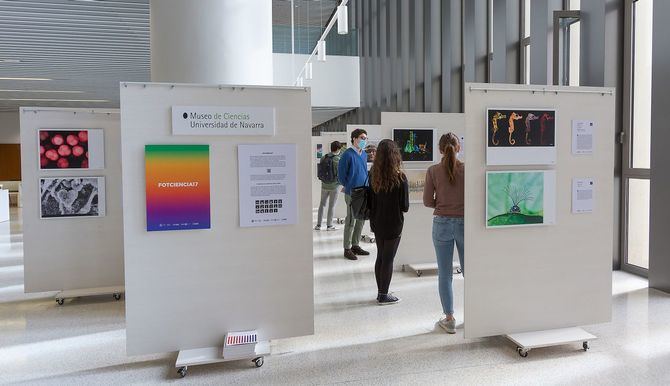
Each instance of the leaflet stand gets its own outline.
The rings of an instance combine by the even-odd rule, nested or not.
[[[118,301],[121,299],[121,295],[125,292],[125,286],[112,286],[110,287],[100,287],[83,289],[69,290],[60,291],[55,295],[55,299],[58,305],[63,305],[65,300],[65,299],[90,296],[109,295],[113,295],[114,299]]]
[[[506,337],[517,345],[517,351],[521,357],[527,357],[531,349],[538,348],[555,346],[582,342],[582,347],[585,352],[589,349],[589,341],[597,339],[597,337],[578,327],[567,328],[539,331],[505,335]]]
[[[223,347],[218,346],[205,348],[186,350],[180,350],[175,365],[178,375],[182,378],[186,376],[188,370],[188,366],[193,366],[240,360],[251,359],[255,366],[259,368],[264,365],[264,356],[270,354],[270,346],[268,341],[263,341],[255,344],[255,355],[249,356],[248,355],[223,357],[222,352]]]

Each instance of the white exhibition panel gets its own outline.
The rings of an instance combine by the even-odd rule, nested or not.
[[[9,208],[9,190],[5,189],[0,189],[0,222],[2,222],[9,221],[10,217]]]
[[[22,173],[22,198],[27,203],[23,209],[24,265],[25,292],[61,291],[114,286],[123,286],[124,280],[122,198],[121,194],[120,123],[118,110],[49,108],[21,108],[20,113]],[[39,129],[101,129],[104,136],[104,169],[98,170],[76,169],[62,169],[40,170],[39,157],[38,134]],[[39,178],[56,178],[60,177],[104,177],[104,207],[104,216],[68,218],[40,219],[40,201]]]
[[[611,264],[613,249],[613,217],[614,121],[615,101],[614,90],[610,88],[590,88],[550,87],[560,92],[531,92],[545,86],[532,86],[497,84],[465,84],[465,107],[468,146],[466,156],[465,214],[466,277],[465,284],[465,338],[471,338],[554,329],[606,322],[611,319]],[[556,166],[486,166],[487,121],[486,110],[489,106],[502,107],[514,107],[554,108],[557,112],[556,141]],[[505,171],[554,170],[556,174],[556,224],[520,228],[486,229],[486,171]],[[572,178],[594,178],[598,186],[593,214],[571,214]],[[571,155],[572,119],[592,119],[602,131],[594,134],[594,155]]]
[[[227,331],[257,330],[260,340],[312,334],[314,327],[312,228],[312,212],[309,205],[299,205],[297,225],[240,228],[237,144],[297,144],[297,202],[310,202],[310,131],[311,123],[309,90],[304,88],[228,87],[193,85],[143,84],[129,83],[121,86],[123,176],[126,285],[127,353],[133,355],[221,346]],[[147,233],[145,219],[145,187],[144,148],[146,144],[209,144],[211,229],[157,232]],[[177,106],[241,106],[274,107],[276,111],[276,136],[172,136],[170,108]]]
[[[379,135],[383,138],[392,139],[392,132],[394,128],[435,128],[434,158],[436,162],[413,162],[402,165],[406,169],[420,169],[425,172],[429,167],[440,160],[438,143],[440,137],[448,132],[452,132],[460,137],[465,136],[465,115],[458,113],[407,113],[381,112],[381,127]],[[402,265],[428,263],[437,263],[432,238],[432,227],[433,209],[425,207],[422,202],[410,203],[409,211],[405,215],[405,222],[402,237],[395,260],[396,265]],[[454,257],[457,258],[457,251],[454,247]]]

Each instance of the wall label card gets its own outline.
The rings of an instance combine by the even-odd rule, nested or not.
[[[90,217],[105,217],[105,177],[60,177],[58,178],[40,178],[39,182],[40,190],[40,218],[44,219],[51,218]]]
[[[486,228],[498,228],[524,226],[549,225],[555,223],[556,213],[556,171],[503,171],[499,172],[486,172]]]
[[[594,140],[594,132],[595,124],[593,121],[583,120],[572,120],[572,153],[576,155],[593,154]]]
[[[227,106],[172,106],[172,135],[179,135],[268,135],[273,136],[275,132],[275,107]]]
[[[515,109],[508,107],[504,108],[488,108],[486,113],[487,125],[487,144],[486,159],[487,165],[552,165],[556,163],[556,111],[552,109],[539,109],[519,108]]]
[[[594,188],[595,182],[593,178],[574,178],[572,182],[572,213],[576,214],[587,213],[592,213],[594,209]]]
[[[296,144],[258,144],[254,145],[238,145],[239,191],[240,227],[251,227],[296,224],[298,215],[297,204],[297,181]]]
[[[209,145],[145,145],[146,186],[146,209],[147,231],[158,231],[200,229],[210,229],[210,184],[209,161]]]
[[[59,169],[104,169],[104,133],[103,129],[41,129],[38,133],[39,164],[41,170]]]

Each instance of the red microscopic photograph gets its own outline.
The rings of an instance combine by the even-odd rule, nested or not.
[[[39,137],[40,147],[39,149],[41,169],[89,169],[88,148],[88,130],[39,130]]]

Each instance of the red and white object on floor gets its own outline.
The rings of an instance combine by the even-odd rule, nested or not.
[[[250,331],[230,332],[226,335],[223,350],[223,358],[240,357],[248,357],[256,355],[257,333],[254,329]]]

